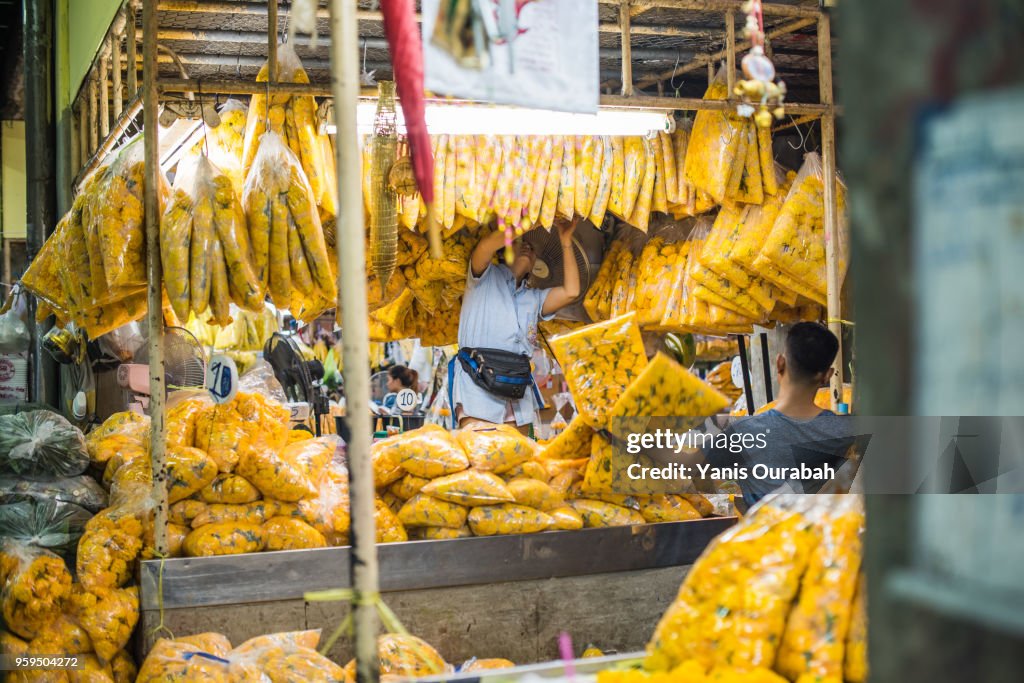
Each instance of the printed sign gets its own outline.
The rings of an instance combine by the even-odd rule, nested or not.
[[[412,389],[406,388],[398,392],[396,398],[396,405],[401,412],[408,412],[414,410],[418,403],[418,396]]]
[[[231,401],[238,392],[238,370],[233,360],[225,355],[216,355],[211,358],[206,375],[206,387],[214,403],[219,404]]]

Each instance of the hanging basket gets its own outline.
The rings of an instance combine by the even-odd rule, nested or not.
[[[400,146],[397,159],[391,168],[388,177],[389,186],[398,194],[404,196],[413,196],[418,193],[412,162],[407,143],[403,141]]]

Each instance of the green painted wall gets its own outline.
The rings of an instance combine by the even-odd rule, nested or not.
[[[58,7],[56,25],[58,45],[66,45],[68,72],[66,81],[58,72],[57,82],[68,87],[62,103],[66,105],[77,91],[88,70],[99,47],[117,11],[121,5],[121,0],[58,0]],[[67,16],[66,35],[62,29],[61,15]],[[63,60],[58,57],[56,66],[58,70]]]
[[[5,239],[25,239],[27,214],[26,209],[26,184],[25,169],[26,165],[24,121],[0,121],[0,151],[2,151],[2,176],[0,176],[0,190],[2,194],[3,218],[3,235]]]

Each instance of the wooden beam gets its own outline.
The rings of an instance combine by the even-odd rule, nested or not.
[[[129,98],[134,98],[138,92],[138,87],[136,57],[137,53],[136,19],[135,10],[131,2],[126,7],[126,59],[127,77],[126,82]]]
[[[723,12],[730,9],[742,12],[746,2],[739,0],[642,0],[645,6],[680,10],[705,11]],[[822,13],[815,7],[769,3],[762,3],[762,13],[767,16],[812,18],[816,20]],[[619,0],[597,0],[602,4],[618,4]]]
[[[736,73],[736,60],[735,11],[732,9],[728,9],[725,14],[726,30],[726,73],[727,97],[732,97],[734,92]]]
[[[719,60],[726,56],[727,50],[723,49],[716,52],[698,57],[686,64],[653,76],[643,78],[635,83],[636,87],[642,88],[666,79],[703,68],[708,64]],[[786,24],[770,31],[766,34],[766,38],[774,38],[794,32],[815,24],[815,19],[804,18]],[[750,43],[747,39],[736,44],[736,50],[742,51],[750,48]]]
[[[828,326],[840,342],[830,386],[833,411],[842,399],[843,371],[841,290],[842,282],[839,260],[844,246],[841,241],[843,237],[839,228],[840,218],[838,208],[835,130],[835,115],[831,112],[822,117],[821,131],[822,135],[822,153],[824,180],[824,218],[826,257],[827,315]],[[818,58],[820,99],[823,104],[830,106],[833,102],[833,87],[830,32],[830,16],[822,13],[817,26],[819,52]]]
[[[98,125],[98,115],[97,86],[95,77],[90,76],[88,83],[88,118],[89,140],[88,150],[91,153],[96,150],[99,144]]]
[[[111,61],[112,67],[111,71],[112,81],[113,108],[112,112],[114,120],[119,117],[123,108],[122,67],[122,49],[121,45],[122,41],[120,33],[116,33],[112,36],[111,45]]]
[[[99,139],[105,139],[109,133],[110,120],[109,101],[109,84],[108,79],[109,63],[109,58],[107,54],[101,54],[99,61],[99,89],[98,93],[99,103]]]
[[[631,20],[631,10],[629,4],[629,0],[622,0],[619,8],[620,14],[621,36],[621,65],[622,83],[621,94],[624,96],[633,96],[632,54],[630,28]]]

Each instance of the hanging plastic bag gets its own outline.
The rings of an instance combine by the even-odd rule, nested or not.
[[[794,680],[805,675],[836,679],[842,679],[847,636],[852,617],[852,606],[862,555],[862,537],[864,526],[863,502],[860,496],[832,496],[833,502],[816,527],[821,539],[810,556],[797,599],[789,613],[775,663],[775,669],[787,677]]]
[[[490,472],[470,469],[430,481],[420,488],[421,493],[441,500],[466,506],[491,505],[514,501],[514,495],[501,478]]]
[[[96,184],[92,191],[94,199],[103,198],[93,202],[91,217],[94,226],[86,229],[98,237],[106,288],[112,292],[145,286],[146,282],[144,256],[145,252],[144,217],[144,188],[145,184],[143,135],[139,134],[112,153],[105,166],[98,170]]]
[[[648,365],[643,343],[634,312],[623,316],[585,327],[579,330],[550,340],[550,346],[564,374],[581,418],[592,428],[603,428],[608,412],[627,386]]]
[[[546,530],[553,526],[554,520],[547,514],[531,507],[511,503],[500,505],[475,507],[469,512],[468,522],[470,527],[475,535],[482,536],[534,533]]]
[[[84,437],[80,431],[58,414],[45,409],[0,416],[0,472],[29,475],[73,476],[80,474],[89,466],[89,456]]]
[[[730,180],[738,160],[745,162],[744,120],[725,111],[706,110],[697,112],[688,140],[683,174],[685,182],[712,196],[717,203],[722,203],[725,199],[730,186]],[[721,68],[703,96],[707,100],[724,100],[728,98],[725,75]]]
[[[814,508],[821,503],[819,496],[776,496],[766,497],[736,525],[714,540],[687,575],[672,606],[663,615],[647,648],[646,666],[654,670],[667,670],[694,658],[707,670],[720,663],[740,668],[772,667],[784,629],[786,617],[817,539],[813,529]]]

